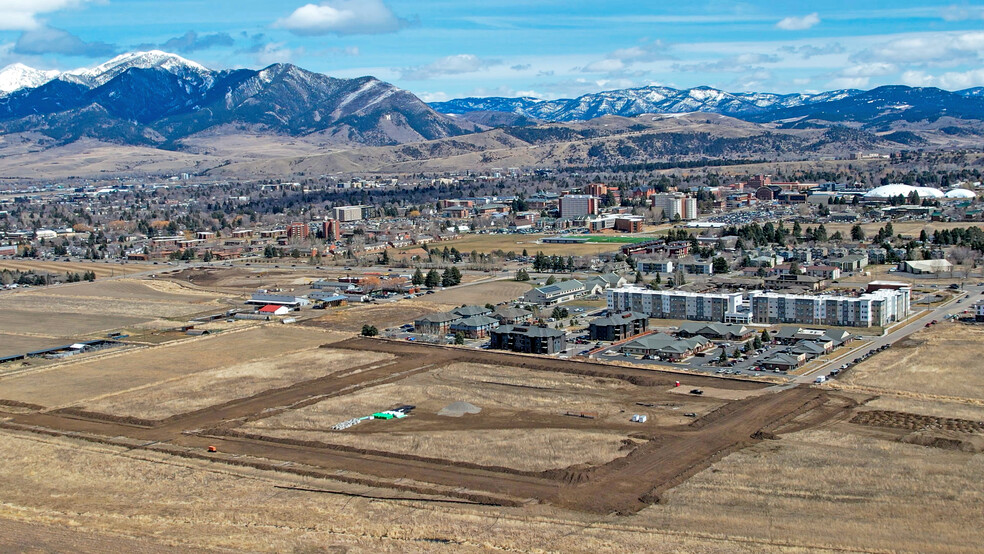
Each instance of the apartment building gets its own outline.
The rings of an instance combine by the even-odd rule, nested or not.
[[[698,214],[696,198],[688,196],[682,193],[660,193],[652,196],[653,206],[656,210],[661,210],[665,219],[669,220],[676,219],[678,215],[680,220],[692,220],[697,219]]]
[[[598,213],[599,206],[598,198],[591,195],[567,195],[560,198],[560,217],[565,218],[594,215]]]
[[[655,318],[724,322],[727,314],[737,312],[742,300],[742,293],[710,294],[706,293],[702,294],[672,290],[653,290],[632,286],[628,286],[607,291],[607,307],[610,312],[625,312],[629,311],[642,313]]]
[[[864,327],[877,326],[885,326],[908,317],[910,308],[910,288],[901,288],[896,290],[886,289],[878,290],[855,297],[845,296],[818,295],[814,296],[772,293],[757,291],[749,293],[750,307],[752,322],[770,324],[785,323]]]

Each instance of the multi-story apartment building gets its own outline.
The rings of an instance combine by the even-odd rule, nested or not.
[[[652,196],[653,206],[656,210],[661,210],[665,219],[670,220],[675,219],[678,215],[681,220],[692,220],[697,219],[698,215],[696,198],[688,196],[682,193],[660,193]]]
[[[652,290],[639,287],[629,286],[607,291],[607,309],[612,312],[620,312],[633,311],[657,318],[724,322],[727,314],[736,312],[742,301],[742,293],[716,294],[701,294],[683,291],[667,290]]]
[[[335,219],[341,222],[347,222],[358,221],[372,217],[372,207],[360,205],[358,206],[345,206],[335,207],[333,211],[334,219]]]
[[[565,218],[594,215],[598,213],[599,205],[598,199],[594,196],[590,195],[567,195],[560,198],[560,217]]]
[[[874,326],[885,326],[908,317],[910,308],[910,288],[901,288],[897,290],[879,290],[855,297],[823,295],[812,296],[788,294],[768,293],[756,291],[749,294],[751,315],[752,322],[769,324],[786,323],[865,327]]]

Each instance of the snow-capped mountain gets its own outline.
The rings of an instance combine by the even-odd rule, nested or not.
[[[156,50],[144,52],[136,52],[123,54],[92,68],[81,68],[63,73],[60,77],[63,80],[80,84],[93,88],[106,84],[114,78],[132,68],[143,69],[161,69],[184,79],[196,80],[203,82],[211,83],[214,76],[213,71],[199,64],[176,55]]]
[[[475,125],[438,114],[412,94],[375,78],[339,79],[307,71],[289,64],[276,64],[258,71],[248,69],[215,71],[175,55],[156,51],[125,54],[91,69],[71,71],[34,88],[21,88],[0,98],[0,132],[39,131],[65,143],[87,137],[121,143],[170,146],[190,135],[219,127],[248,128],[258,132],[291,135],[326,134],[331,140],[374,145],[394,144],[459,135],[477,130]]]
[[[658,85],[638,88],[608,91],[585,95],[572,99],[542,101],[531,98],[466,98],[431,104],[438,112],[459,115],[477,111],[497,111],[513,113],[546,121],[563,122],[585,120],[607,115],[633,116],[650,113],[677,113],[702,112],[717,113],[737,117],[762,113],[772,110],[837,100],[855,95],[861,90],[839,90],[815,94],[731,93],[708,87],[698,87],[681,90]]]
[[[0,96],[25,88],[35,88],[42,85],[55,78],[60,74],[57,70],[44,71],[33,68],[20,63],[16,63],[6,67],[0,71]]]

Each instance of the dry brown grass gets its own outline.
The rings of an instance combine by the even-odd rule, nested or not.
[[[461,305],[484,305],[488,303],[496,304],[500,302],[512,301],[520,297],[532,287],[528,283],[505,280],[478,284],[469,286],[449,288],[431,295],[426,295],[418,299],[422,302],[461,306]]]
[[[220,301],[227,296],[192,289],[168,282],[149,280],[119,279],[92,283],[82,283],[20,291],[0,297],[0,311],[12,311],[36,314],[79,314],[89,317],[109,316],[120,319],[121,323],[110,328],[125,326],[137,320],[183,316],[212,310],[227,309],[229,305]],[[74,323],[71,328],[74,333],[85,333],[85,326],[76,330]],[[10,322],[0,322],[0,328],[9,328]],[[28,324],[33,320],[28,317],[23,320]],[[100,322],[100,331],[105,323]]]
[[[325,315],[312,320],[305,321],[303,325],[316,327],[336,331],[354,333],[359,332],[364,324],[373,324],[381,331],[385,328],[394,327],[410,322],[417,318],[427,314],[453,309],[458,306],[447,304],[439,304],[427,302],[420,299],[404,300],[394,303],[372,304],[354,304],[341,308],[328,309]]]
[[[538,471],[563,468],[576,464],[600,465],[625,454],[619,450],[626,436],[610,432],[567,429],[484,429],[480,431],[435,431],[393,432],[364,434],[334,433],[329,436],[316,432],[272,431],[271,436],[295,439],[323,441],[352,447],[429,457],[490,466],[506,466],[523,471]],[[366,426],[381,427],[388,422],[374,421],[361,424]],[[400,422],[391,422],[394,428],[398,428]]]
[[[540,251],[547,255],[558,255],[589,256],[616,251],[622,245],[616,244],[597,243],[575,244],[541,244],[537,242],[551,235],[532,234],[528,235],[480,235],[476,234],[465,236],[459,240],[430,244],[429,247],[443,249],[446,245],[449,249],[453,247],[462,252],[470,252],[474,250],[482,253],[486,253],[498,250],[521,253],[525,248],[531,256]]]
[[[63,338],[61,341],[54,341],[56,345],[73,342],[87,336],[137,324],[146,320],[142,318],[113,315],[74,313],[58,313],[39,306],[37,310],[28,310],[0,309],[0,329],[41,337]],[[178,324],[171,322],[172,327]]]
[[[904,397],[893,396],[885,394],[865,403],[863,407],[874,410],[883,410],[914,413],[921,415],[971,420],[976,421],[984,421],[984,405],[974,405],[961,402],[949,402],[941,400],[920,400]]]
[[[984,342],[984,329],[955,323],[941,323],[930,328],[921,330],[852,369],[842,380],[845,385],[864,387],[891,392],[904,392],[916,398],[920,395],[930,395],[978,400],[984,400],[984,364],[981,357],[981,346]]]
[[[797,546],[899,550],[926,552],[978,552],[984,535],[978,516],[984,508],[984,490],[979,485],[979,476],[984,467],[984,456],[904,444],[854,435],[843,429],[803,431],[732,454],[666,495],[665,503],[647,509],[630,519],[636,524],[674,529],[685,533],[711,529],[724,536],[739,537]]]
[[[83,273],[87,271],[93,272],[97,279],[146,271],[151,268],[145,265],[128,263],[124,264],[114,263],[110,264],[85,262],[62,262],[40,261],[25,259],[11,259],[7,260],[0,260],[0,270],[7,269],[14,271],[27,271],[46,272],[63,276],[67,273]]]
[[[160,419],[205,408],[240,398],[246,398],[267,390],[281,388],[367,364],[380,363],[395,357],[388,354],[315,348],[269,358],[263,358],[216,369],[209,370],[90,400],[81,405],[84,410],[122,416],[131,416],[144,419]]]
[[[3,333],[0,333],[0,356],[7,356],[21,354],[31,351],[49,347],[60,346],[62,343],[54,339]]]
[[[730,541],[705,530],[698,533],[680,533],[660,527],[642,527],[615,517],[583,516],[542,507],[502,508],[425,503],[411,500],[379,500],[274,488],[287,486],[389,497],[404,495],[393,491],[164,456],[150,452],[90,444],[73,440],[0,432],[0,521],[43,524],[54,530],[71,529],[78,537],[98,537],[115,549],[135,548],[130,537],[183,550],[194,548],[271,552],[328,552],[341,551],[406,552],[436,551],[459,552],[486,552],[490,550],[588,552],[684,551],[705,553],[766,550],[770,545]],[[0,549],[5,549],[18,537],[0,533]]]
[[[107,354],[96,359],[63,362],[37,371],[6,378],[0,381],[0,398],[25,402],[51,407],[74,404],[88,399],[121,392],[186,375],[230,366],[252,360],[275,358],[289,352],[310,348],[339,339],[339,336],[312,329],[270,325],[244,331],[173,342],[166,345]]]

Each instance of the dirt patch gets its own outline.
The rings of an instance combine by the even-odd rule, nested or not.
[[[438,411],[437,415],[449,417],[461,417],[467,414],[477,414],[481,412],[481,408],[467,402],[454,402]]]
[[[681,386],[668,389],[669,393],[694,396],[690,391],[697,388],[703,392],[698,396],[728,400],[741,400],[752,396],[756,396],[762,394],[764,390],[739,390],[709,387],[705,386],[701,387],[696,387],[688,385],[685,381],[681,381]]]
[[[917,431],[932,430],[949,431],[965,433],[984,433],[984,421],[975,421],[960,419],[929,416],[911,413],[881,410],[860,411],[850,422],[855,424]]]
[[[953,450],[972,453],[979,453],[984,451],[984,437],[980,436],[968,435],[962,433],[942,431],[921,431],[912,433],[901,438],[900,441],[905,443],[948,450]]]

